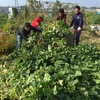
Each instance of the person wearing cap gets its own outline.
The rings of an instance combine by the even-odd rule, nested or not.
[[[64,13],[64,9],[62,7],[60,10],[59,8],[58,15],[56,17],[56,21],[61,20],[65,22],[66,24],[66,14]]]
[[[80,6],[76,6],[74,10],[75,14],[73,15],[72,20],[70,26],[71,27],[72,27],[74,23],[74,30],[76,41],[76,45],[78,45],[80,40],[80,35],[82,30],[83,24],[83,15],[80,11]]]
[[[33,27],[32,27],[30,23],[26,22],[25,25],[19,28],[16,34],[17,42],[17,47],[16,48],[17,50],[21,47],[22,43],[22,39],[25,39],[23,40],[28,41],[29,34],[31,31],[32,30],[35,32],[41,32],[41,31]]]

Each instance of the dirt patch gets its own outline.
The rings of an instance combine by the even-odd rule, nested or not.
[[[94,35],[93,35],[89,33],[84,31],[83,33],[82,31],[81,38],[81,43],[86,43],[95,44],[93,43],[97,44],[100,44],[100,32],[99,32]]]
[[[4,35],[4,33],[0,32],[0,36]]]

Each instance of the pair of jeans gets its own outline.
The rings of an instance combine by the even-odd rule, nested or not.
[[[81,31],[78,31],[75,36],[76,40],[76,45],[78,45],[80,41],[80,37]],[[74,27],[75,31],[79,28],[78,27]]]
[[[17,33],[16,33],[17,45],[16,49],[18,50],[21,46],[22,44],[22,36]]]

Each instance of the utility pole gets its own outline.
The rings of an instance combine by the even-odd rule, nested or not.
[[[17,5],[16,0],[14,0],[15,5],[15,9]]]
[[[19,7],[18,0],[14,0],[15,5],[15,9],[16,7],[18,10]]]
[[[26,6],[27,4],[27,0],[26,1]]]

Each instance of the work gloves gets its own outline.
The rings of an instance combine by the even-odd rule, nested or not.
[[[81,27],[77,27],[79,28],[76,30],[81,31]]]

